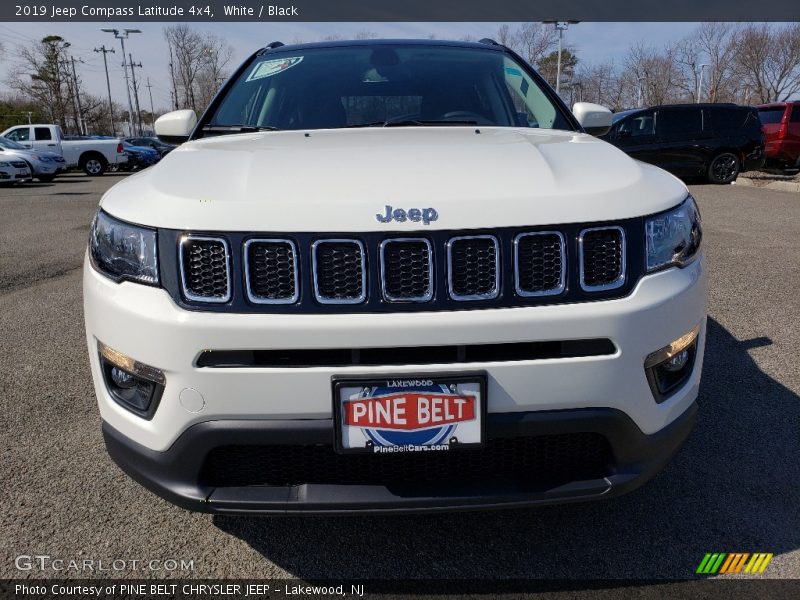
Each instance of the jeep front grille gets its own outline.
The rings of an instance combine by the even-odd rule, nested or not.
[[[559,232],[520,233],[515,240],[515,264],[516,292],[522,296],[554,295],[563,292],[565,285],[565,275],[566,269],[564,236]]]
[[[179,252],[181,267],[181,273],[183,292],[186,298],[193,301],[219,303],[227,302],[231,296],[230,271],[230,264],[228,245],[225,239],[216,237],[208,237],[189,235],[182,239]]]
[[[163,257],[177,244],[179,261],[161,261],[162,282],[180,304],[194,310],[262,313],[401,312],[481,309],[595,301],[626,296],[644,274],[644,235],[642,219],[631,219],[615,224],[569,224],[538,229],[518,227],[479,231],[417,231],[410,235],[390,233],[333,233],[293,232],[283,233],[223,232],[205,233],[159,229],[159,246]]]
[[[246,288],[249,300],[255,303],[265,304],[292,303],[296,302],[299,294],[297,276],[298,272],[297,255],[294,244],[291,240],[275,239],[253,239],[247,241],[244,245]]]
[[[366,275],[364,249],[362,241],[348,239],[317,240],[312,246],[312,255],[315,298],[322,304],[357,304],[363,302],[366,297]]]
[[[489,235],[481,236],[461,236],[453,238],[448,242],[448,285],[451,298],[458,301],[471,300],[484,300],[497,297],[500,288],[499,283],[500,270],[499,265],[499,245],[496,237]]]
[[[384,299],[390,302],[425,302],[431,299],[433,292],[433,267],[431,243],[425,238],[396,238],[382,241],[380,248],[382,292]]]
[[[619,227],[603,227],[586,229],[582,231],[579,239],[580,247],[580,259],[581,285],[584,290],[591,291],[605,290],[617,288],[623,285],[625,277],[625,242],[624,231]]]

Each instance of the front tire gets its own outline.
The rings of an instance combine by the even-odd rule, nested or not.
[[[740,170],[740,166],[739,159],[732,153],[726,151],[715,156],[708,167],[707,176],[708,181],[713,184],[731,184],[737,177]]]
[[[81,159],[80,168],[84,171],[87,176],[100,176],[104,174],[108,166],[105,158],[97,154],[91,154]]]

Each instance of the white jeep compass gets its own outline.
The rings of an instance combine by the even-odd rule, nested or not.
[[[706,284],[698,209],[683,183],[658,168],[642,164],[594,136],[611,126],[608,110],[579,102],[572,113],[521,57],[488,39],[480,43],[374,40],[286,46],[276,42],[254,54],[239,68],[199,120],[189,110],[167,114],[155,125],[162,140],[185,143],[157,165],[118,183],[103,197],[91,230],[84,280],[86,328],[91,365],[108,452],[121,468],[154,492],[187,509],[222,513],[339,513],[507,507],[608,497],[631,490],[654,475],[682,445],[694,422],[706,329]]]

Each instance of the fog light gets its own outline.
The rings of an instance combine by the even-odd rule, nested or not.
[[[164,374],[161,370],[135,360],[98,342],[101,367],[106,387],[110,395],[119,405],[143,418],[148,419],[152,418],[162,394],[166,382]]]
[[[116,367],[111,368],[111,377],[114,383],[121,388],[132,388],[135,384],[135,380],[134,376]]]
[[[683,350],[663,364],[663,368],[671,372],[676,372],[681,370],[685,366],[689,359],[689,354],[688,350]]]
[[[687,381],[692,372],[695,359],[700,326],[700,324],[668,345],[648,355],[644,365],[647,379],[655,400],[659,403],[663,402],[683,384]]]

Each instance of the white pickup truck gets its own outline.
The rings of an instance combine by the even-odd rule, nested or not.
[[[123,149],[122,141],[118,139],[97,139],[65,140],[60,126],[52,124],[34,124],[15,126],[7,129],[0,135],[35,150],[54,152],[63,156],[68,168],[78,168],[84,171],[87,175],[94,176],[102,175],[110,166],[126,163],[128,159]]]

